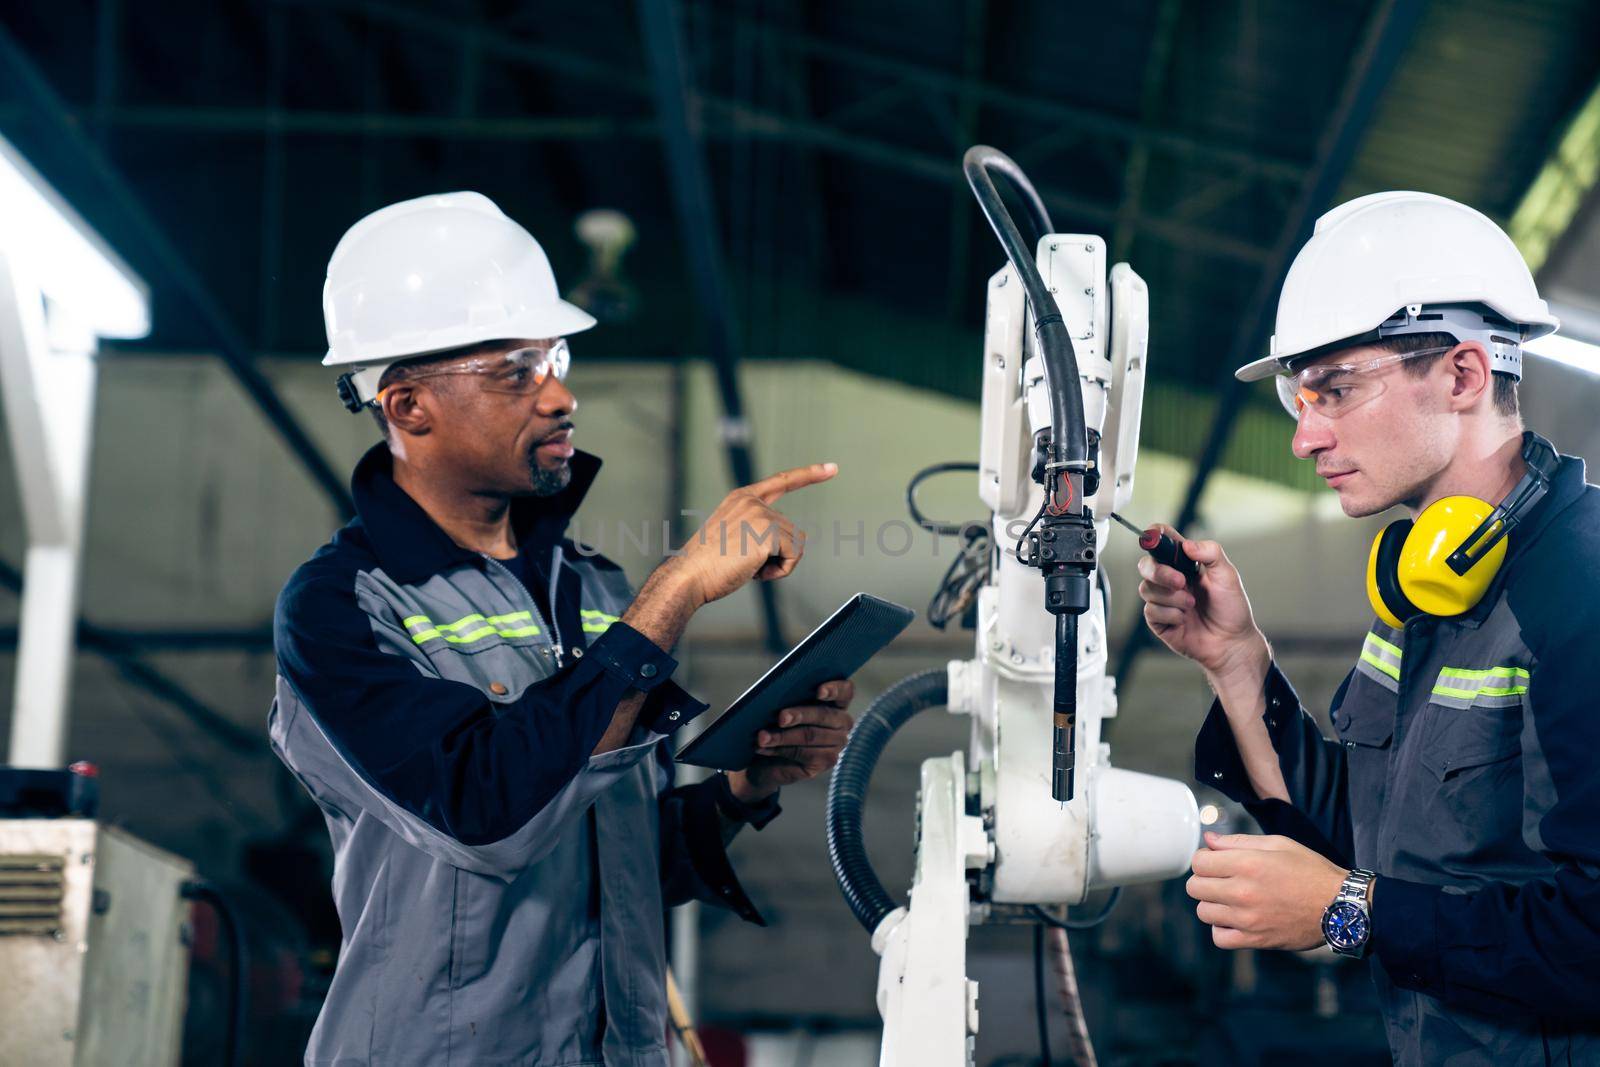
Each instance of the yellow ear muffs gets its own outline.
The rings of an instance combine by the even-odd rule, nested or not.
[[[1367,571],[1367,593],[1374,612],[1386,625],[1398,630],[1404,628],[1405,622],[1422,613],[1401,591],[1398,581],[1398,572],[1400,557],[1413,524],[1407,518],[1390,523],[1374,540],[1369,555]]]
[[[1388,625],[1398,629],[1418,614],[1449,618],[1467,612],[1479,602],[1504,561],[1509,538],[1501,539],[1464,575],[1457,575],[1445,562],[1494,510],[1492,505],[1469,496],[1453,496],[1440,499],[1422,512],[1414,522],[1401,521],[1390,524],[1374,542],[1368,565],[1368,594],[1377,616]]]

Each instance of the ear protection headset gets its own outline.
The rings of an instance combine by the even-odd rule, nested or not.
[[[1389,524],[1374,541],[1368,560],[1367,591],[1373,609],[1382,622],[1396,629],[1421,616],[1451,617],[1466,613],[1480,601],[1504,562],[1508,535],[1546,495],[1560,459],[1549,441],[1530,431],[1524,433],[1522,453],[1528,472],[1497,506],[1467,495],[1443,498],[1428,506],[1415,520],[1403,519]]]

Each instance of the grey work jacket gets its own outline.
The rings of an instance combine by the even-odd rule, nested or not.
[[[597,458],[578,452],[571,486],[558,496],[517,501],[512,520],[524,553],[538,553],[550,574],[548,614],[510,568],[455,546],[393,482],[387,450],[379,445],[358,465],[354,485],[359,516],[295,573],[280,598],[276,620],[279,673],[269,724],[273,749],[324,811],[335,854],[333,892],[344,933],[337,969],[305,1057],[310,1066],[451,1065],[666,1067],[663,906],[700,898],[760,922],[722,852],[728,818],[765,823],[777,808],[740,809],[720,780],[673,790],[662,738],[706,708],[670,681],[674,660],[620,620],[633,595],[621,569],[560,536],[600,465]],[[648,694],[638,727],[624,748],[590,756],[618,701],[635,689]]]
[[[1196,778],[1243,802],[1266,830],[1297,838],[1341,864],[1375,870],[1370,958],[1395,1063],[1460,1067],[1600,1063],[1600,700],[1593,681],[1600,645],[1600,489],[1585,484],[1583,461],[1565,456],[1550,493],[1512,538],[1506,561],[1478,607],[1457,618],[1420,618],[1398,631],[1375,621],[1332,705],[1335,739],[1326,739],[1276,665],[1267,680],[1265,720],[1294,806],[1259,799],[1250,786],[1220,704],[1215,704],[1196,742]]]

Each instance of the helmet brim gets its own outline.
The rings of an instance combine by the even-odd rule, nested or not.
[[[597,320],[583,309],[565,300],[559,300],[495,322],[491,328],[456,330],[435,337],[438,343],[420,347],[405,345],[357,354],[340,353],[330,347],[322,362],[324,366],[341,366],[345,365],[376,366],[433,354],[469,345],[493,341],[521,339],[538,340],[566,336],[585,331],[597,325]]]

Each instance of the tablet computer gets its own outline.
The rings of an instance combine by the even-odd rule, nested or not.
[[[908,626],[915,613],[908,608],[861,592],[853,596],[738,697],[716,720],[677,751],[677,761],[720,770],[743,770],[755,759],[756,735],[773,724],[782,708],[814,702],[817,688],[828,680],[848,678]]]

